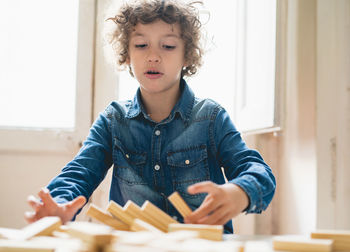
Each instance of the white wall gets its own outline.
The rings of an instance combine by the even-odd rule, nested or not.
[[[280,160],[278,188],[279,200],[278,233],[300,233],[307,234],[315,228],[316,218],[316,129],[315,119],[316,105],[315,99],[316,85],[315,33],[316,23],[316,1],[289,1],[288,8],[287,62],[285,96],[284,124],[283,131],[280,138],[282,150]]]
[[[317,3],[317,11],[318,15],[317,22],[317,65],[318,69],[317,74],[317,146],[318,176],[317,174],[318,188],[318,195],[317,193],[318,205],[317,226],[321,228],[350,229],[350,146],[350,29],[350,1],[346,0],[339,0],[335,1],[325,0],[319,0]]]
[[[74,156],[54,154],[26,153],[16,152],[8,153],[0,152],[0,198],[1,202],[0,215],[0,227],[23,228],[26,224],[24,217],[24,212],[31,210],[26,201],[27,197],[31,194],[36,196],[41,187],[45,187],[51,178],[58,174],[59,170]]]
[[[256,233],[265,233],[268,229],[277,234],[308,234],[317,228],[342,229],[350,229],[350,183],[350,171],[349,167],[350,159],[350,77],[349,73],[350,65],[350,1],[335,1],[329,0],[311,1],[288,1],[287,20],[286,28],[287,32],[286,64],[285,69],[284,119],[283,130],[275,136],[267,134],[256,136],[256,145],[275,172],[277,179],[277,188],[276,195],[273,200],[270,221],[266,218],[256,217],[254,227]]]

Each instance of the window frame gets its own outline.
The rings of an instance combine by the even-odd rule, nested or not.
[[[286,80],[286,69],[287,65],[286,61],[287,41],[286,39],[287,35],[287,2],[283,1],[276,1],[276,20],[275,63],[275,70],[274,93],[274,104],[273,121],[271,126],[259,126],[259,122],[255,123],[256,127],[243,128],[239,129],[242,134],[245,135],[261,134],[273,132],[276,133],[282,131],[283,127],[284,117],[283,118],[285,105],[284,106],[285,95],[285,91],[284,84]],[[240,121],[243,120],[242,115],[247,118],[249,116],[242,112],[238,111],[239,104],[239,99],[235,98],[235,108],[234,119],[237,124],[240,124]],[[236,87],[236,89],[242,89],[242,87]],[[237,83],[237,85],[243,84],[245,83]],[[234,95],[238,95],[238,91],[237,93]]]
[[[74,129],[64,129],[54,128],[48,129],[32,128],[10,127],[0,127],[0,152],[47,152],[70,153],[75,152],[81,147],[82,143],[86,136],[91,125],[92,117],[92,108],[93,102],[92,98],[93,90],[95,38],[95,24],[96,0],[79,0],[79,6],[78,37],[76,75],[76,90],[75,123]]]

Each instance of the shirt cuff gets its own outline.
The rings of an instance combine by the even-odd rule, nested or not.
[[[261,213],[263,209],[262,194],[261,190],[258,183],[256,181],[254,177],[247,175],[246,176],[240,177],[229,181],[229,182],[237,185],[243,190],[244,190],[247,195],[249,199],[249,203],[248,207],[244,210],[244,212],[249,213]]]

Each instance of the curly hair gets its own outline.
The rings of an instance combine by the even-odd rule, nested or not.
[[[112,21],[115,23],[106,34],[107,41],[111,46],[117,60],[117,65],[124,68],[129,55],[129,38],[133,28],[139,23],[148,24],[158,20],[161,20],[169,24],[173,24],[178,23],[181,31],[181,38],[184,42],[185,48],[185,53],[184,58],[188,65],[182,69],[181,76],[190,76],[196,73],[201,64],[203,50],[200,45],[201,31],[200,32],[201,24],[197,9],[194,5],[203,3],[200,1],[194,1],[187,3],[182,2],[178,0],[135,0],[125,2],[114,17],[107,18],[106,21]],[[132,76],[134,75],[129,67],[129,71]]]

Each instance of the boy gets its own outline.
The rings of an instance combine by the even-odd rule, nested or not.
[[[243,211],[250,213],[259,213],[267,207],[273,196],[275,189],[275,180],[271,170],[256,151],[248,149],[223,108],[212,100],[196,98],[183,77],[192,75],[196,72],[201,60],[201,50],[199,46],[200,30],[200,23],[195,9],[192,5],[170,0],[148,0],[125,3],[116,16],[107,20],[114,21],[115,25],[109,40],[118,58],[119,65],[128,66],[130,72],[138,81],[140,86],[133,100],[122,102],[112,102],[94,123],[83,146],[77,155],[47,187],[39,192],[40,202],[32,196],[27,200],[35,211],[26,215],[27,222],[32,222],[46,215],[59,215],[63,222],[71,220],[104,178],[113,163],[113,175],[109,198],[123,206],[128,199],[141,206],[147,199],[169,214],[187,223],[214,224],[225,225],[225,232],[233,232],[231,219]],[[192,209],[196,209],[193,214],[184,220],[168,201],[167,197],[177,190]],[[225,183],[221,168],[223,167],[229,183]]]

